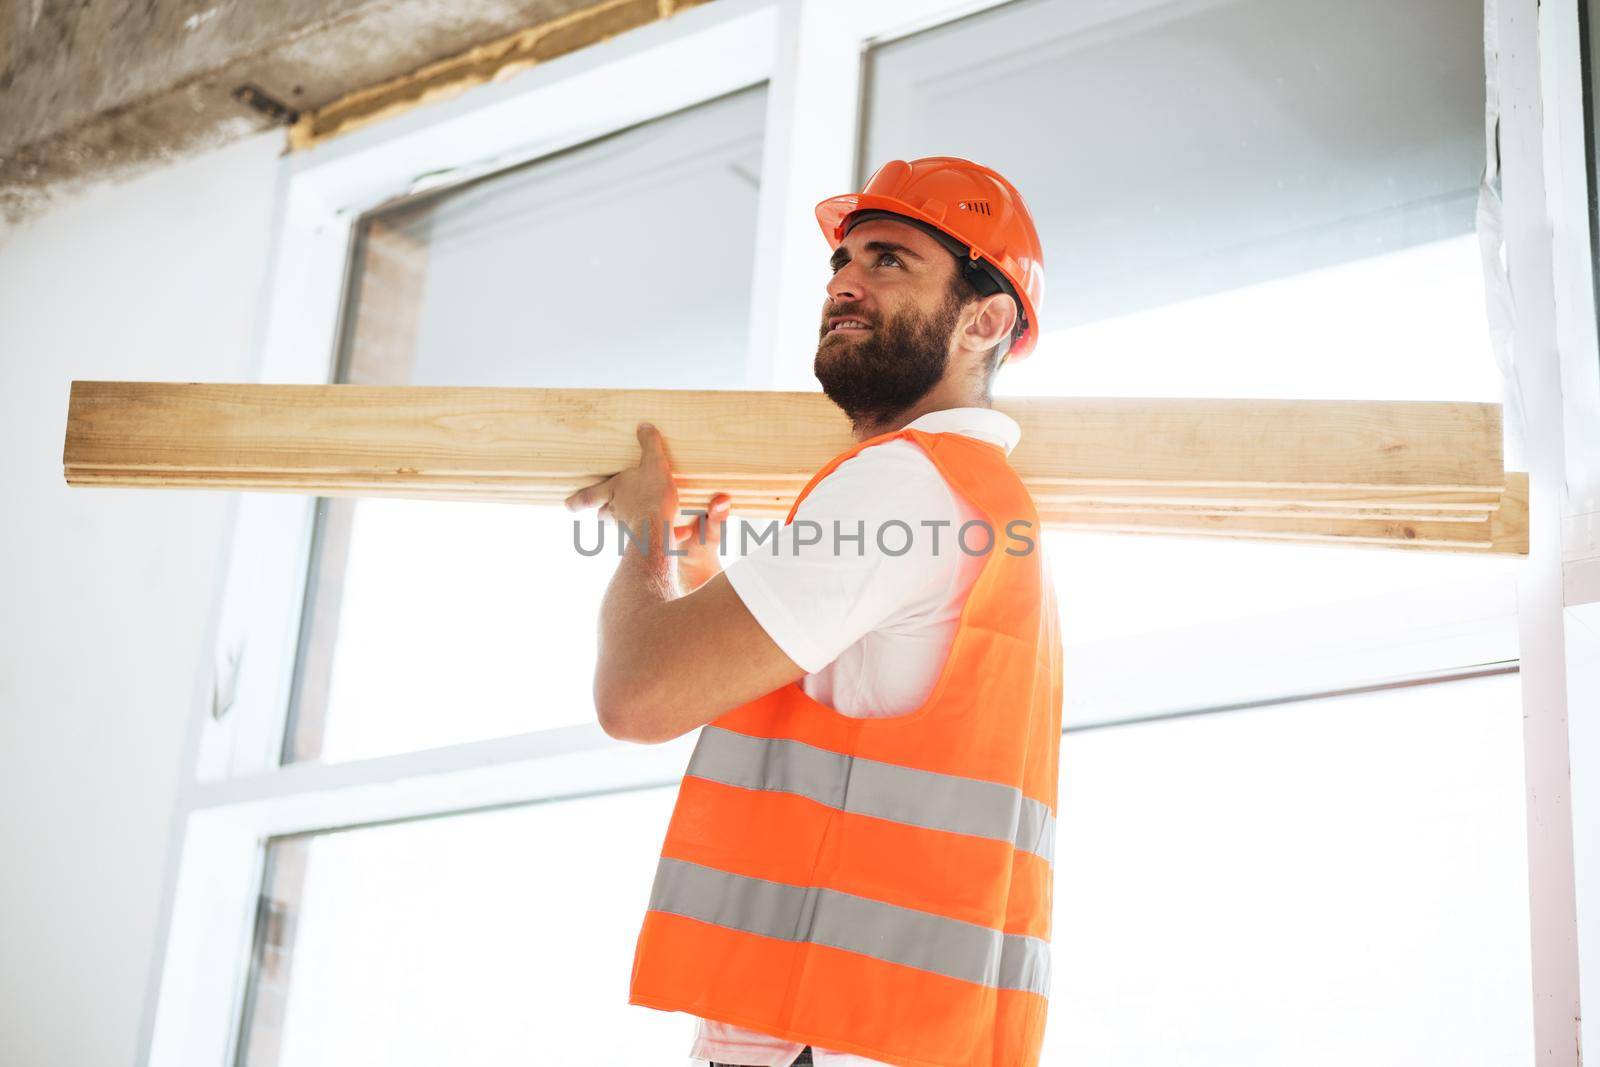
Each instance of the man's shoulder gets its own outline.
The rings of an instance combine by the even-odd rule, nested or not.
[[[921,520],[950,520],[962,512],[962,499],[927,453],[917,444],[905,438],[896,438],[864,448],[838,466],[815,485],[797,510],[797,518],[823,516],[898,518],[915,523]]]
[[[857,469],[872,469],[880,467],[900,469],[910,467],[919,470],[935,470],[934,464],[922,447],[906,437],[896,437],[867,446],[842,463],[836,471],[855,464]]]
[[[947,488],[944,477],[928,454],[917,444],[905,438],[895,438],[865,447],[841,463],[818,483],[813,492],[903,493],[910,492],[934,493]]]

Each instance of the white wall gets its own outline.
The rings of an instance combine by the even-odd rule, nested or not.
[[[267,258],[281,133],[269,133],[121,184],[95,188],[0,239],[0,514],[0,812],[0,1063],[119,1065],[134,1063],[158,927],[170,822],[188,724],[196,712],[203,636],[213,605],[233,495],[198,492],[67,488],[61,462],[69,382],[76,379],[243,381],[251,377],[251,349]]]

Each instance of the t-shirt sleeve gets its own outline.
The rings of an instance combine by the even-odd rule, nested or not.
[[[820,481],[799,505],[792,523],[729,522],[727,551],[743,553],[723,571],[737,594],[778,646],[807,673],[817,673],[870,631],[938,606],[958,565],[956,536],[961,517],[954,493],[920,447],[901,438],[863,449]]]

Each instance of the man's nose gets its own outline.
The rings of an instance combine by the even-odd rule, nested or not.
[[[829,298],[834,302],[840,303],[858,300],[865,296],[862,284],[862,274],[851,264],[846,264],[833,274],[826,287]]]

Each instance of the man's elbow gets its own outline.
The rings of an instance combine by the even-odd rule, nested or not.
[[[617,687],[604,684],[597,679],[594,695],[598,722],[604,732],[614,739],[640,744],[656,744],[672,740],[675,735],[663,730],[657,716],[647,702],[633,694],[619,691]]]
[[[604,691],[603,687],[597,683],[595,690],[595,706],[598,722],[603,731],[611,738],[623,741],[638,741],[636,734],[637,723],[631,709],[618,694]]]

